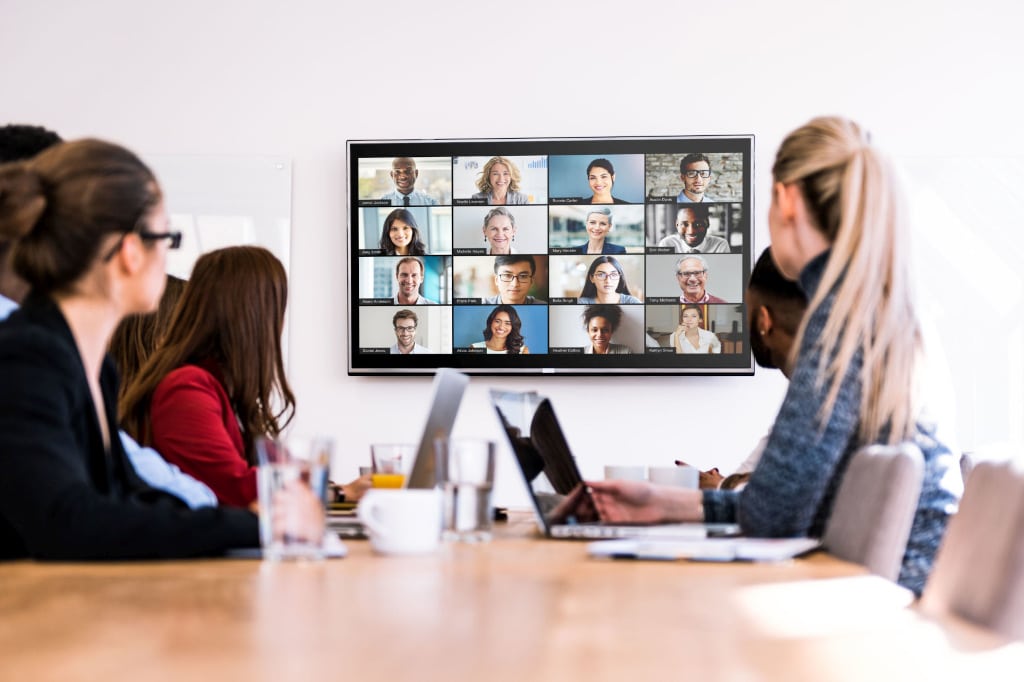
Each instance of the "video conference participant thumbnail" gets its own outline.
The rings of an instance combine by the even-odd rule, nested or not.
[[[715,254],[707,255],[693,254],[681,255],[671,254],[663,255],[647,255],[646,267],[647,303],[692,303],[696,304],[719,303],[743,303],[743,289],[742,254]]]
[[[551,304],[596,303],[621,304],[641,304],[644,300],[644,283],[645,260],[644,256],[627,254],[616,256],[553,256],[549,257]]]
[[[359,305],[429,305],[450,303],[446,294],[448,287],[442,287],[442,278],[446,278],[451,266],[452,256],[408,256],[404,257],[359,257]]]
[[[506,355],[548,353],[548,310],[546,306],[512,305],[499,304],[495,306],[454,306],[453,311],[453,352],[457,354],[473,354]]]
[[[455,255],[499,255],[522,254],[545,254],[548,248],[547,239],[547,206],[458,206],[453,209],[454,251]]]
[[[548,195],[547,157],[542,155],[528,156],[458,156],[453,158],[452,166],[454,189],[454,200],[456,205],[509,205],[546,204]]]
[[[645,242],[645,218],[643,206],[557,205],[548,208],[550,254],[567,254],[572,253],[602,255],[611,255],[627,253],[643,253]]]
[[[739,306],[731,305],[658,305],[648,306],[646,321],[649,337],[658,344],[656,348],[648,348],[649,352],[662,352],[680,354],[738,354],[743,352],[744,328],[743,313]]]
[[[361,207],[357,209],[359,218],[359,255],[364,256],[382,255],[387,256],[421,256],[431,254],[450,254],[452,250],[452,207],[438,207],[417,207],[403,208],[381,207]]]
[[[390,157],[380,158],[360,159],[358,165],[358,198],[360,206],[396,206],[400,207],[451,205],[452,181],[451,157]]]
[[[732,253],[730,243],[724,235],[723,227],[730,224],[731,214],[728,210],[731,205],[721,204],[710,205],[696,204],[651,204],[646,207],[649,228],[650,246],[647,253]]]
[[[644,204],[644,154],[594,156],[575,155],[549,156],[549,204]]]
[[[594,305],[554,306],[550,309],[549,323],[550,327],[550,354],[620,355],[644,352],[644,307],[595,304]]]
[[[726,153],[716,153],[699,150],[682,154],[649,154],[646,158],[646,180],[648,191],[648,201],[681,203],[741,202],[744,196],[743,179],[744,160],[742,152]]]
[[[453,269],[454,301],[458,304],[499,304],[518,305],[543,304],[547,302],[547,269],[548,257],[528,254],[496,256],[460,256],[455,258]]]
[[[417,354],[446,354],[451,352],[451,308],[446,306],[362,306],[358,309],[359,321],[359,353],[400,355]]]

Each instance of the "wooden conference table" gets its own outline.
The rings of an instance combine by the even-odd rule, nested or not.
[[[516,513],[488,546],[446,546],[436,555],[404,558],[374,556],[366,541],[347,541],[349,557],[312,564],[275,564],[239,559],[98,564],[49,564],[24,561],[0,564],[0,680],[407,680],[738,680],[874,680],[1019,679],[1024,669],[1024,643],[1011,643],[961,622],[933,621],[908,608],[909,593],[824,553],[781,564],[720,564],[613,561],[586,558],[585,543],[536,539],[531,519]]]

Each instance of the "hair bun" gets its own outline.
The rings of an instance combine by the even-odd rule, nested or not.
[[[21,238],[32,232],[46,208],[47,202],[41,177],[23,163],[0,164],[0,239],[13,241]]]

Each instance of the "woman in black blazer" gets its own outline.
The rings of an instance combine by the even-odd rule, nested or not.
[[[234,508],[187,509],[180,501],[143,483],[127,460],[118,437],[116,369],[104,350],[115,327],[124,315],[154,310],[162,291],[167,250],[180,244],[181,235],[170,230],[161,192],[151,171],[130,151],[98,140],[84,140],[54,146],[27,163],[0,166],[0,241],[14,241],[12,266],[33,289],[21,309],[0,325],[0,373],[5,383],[0,395],[0,558],[94,559],[197,556],[222,553],[225,549],[259,545],[258,523],[251,511]],[[305,527],[310,534],[323,531],[321,518]]]

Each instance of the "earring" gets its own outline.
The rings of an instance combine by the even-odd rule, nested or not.
[[[762,337],[766,335],[766,330],[762,329],[758,331]]]

